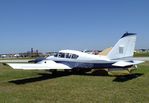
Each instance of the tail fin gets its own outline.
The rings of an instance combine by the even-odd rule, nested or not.
[[[108,55],[109,59],[117,59],[127,57],[132,57],[134,53],[135,46],[136,40],[136,34],[134,33],[125,33],[116,44],[108,54],[107,57]]]

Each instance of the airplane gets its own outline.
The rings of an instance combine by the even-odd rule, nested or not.
[[[87,72],[92,70],[93,69],[97,69],[101,70],[105,68],[109,70],[107,71],[114,70],[129,70],[129,68],[133,67],[137,67],[137,64],[143,63],[144,61],[135,60],[131,59],[133,56],[135,47],[136,39],[136,33],[130,33],[126,32],[119,40],[115,45],[107,54],[108,55],[99,55],[89,54],[81,51],[73,50],[61,50],[52,56],[48,56],[47,58],[43,59],[36,60],[35,59],[36,63],[7,63],[10,67],[14,69],[33,70],[46,70],[53,71],[53,72],[58,70],[61,69],[68,71]]]

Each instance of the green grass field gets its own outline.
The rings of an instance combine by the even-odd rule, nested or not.
[[[75,75],[66,75],[65,73],[61,72],[59,74],[55,75],[51,75],[49,72],[45,71],[32,71],[14,70],[7,66],[0,64],[0,103],[148,103],[149,101],[149,62],[145,62],[147,63],[140,64],[138,68],[138,70],[134,71],[132,75],[119,77],[104,75],[101,76],[100,73],[93,74]]]
[[[135,52],[134,55],[134,57],[149,57],[149,52]]]

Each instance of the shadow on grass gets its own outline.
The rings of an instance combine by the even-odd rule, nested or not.
[[[139,73],[133,73],[135,74],[130,74],[121,76],[117,76],[113,81],[114,82],[125,82],[130,80],[135,79],[145,74]]]
[[[45,80],[52,79],[60,77],[62,77],[70,75],[74,75],[87,76],[109,76],[107,72],[103,70],[99,70],[97,71],[86,73],[78,73],[72,72],[74,73],[69,73],[61,71],[57,72],[56,74],[44,73],[39,73],[38,76],[29,78],[26,78],[14,80],[8,81],[9,83],[13,83],[18,85],[30,83],[35,82],[41,81]],[[139,77],[143,75],[144,74],[138,73],[133,73],[135,74],[131,74],[122,76],[116,76],[116,78],[112,81],[115,82],[126,82],[126,81],[134,79]]]
[[[62,77],[70,75],[74,75],[87,76],[108,76],[108,73],[105,71],[99,70],[101,71],[97,71],[90,73],[72,72],[71,73],[60,71],[55,74],[45,73],[39,73],[38,76],[27,78],[20,79],[8,81],[9,83],[13,83],[18,85],[30,83],[35,82],[41,81],[45,80],[52,79],[60,77]]]
[[[109,76],[107,71],[103,70],[96,70],[96,71],[85,73],[73,73],[73,75],[77,75],[86,76]]]
[[[70,74],[62,72],[56,72],[58,73],[51,75],[53,74],[47,73],[40,73],[38,74],[39,76],[28,78],[26,78],[14,80],[9,81],[9,83],[13,83],[18,85],[30,83],[35,82],[41,81],[45,80],[52,79],[60,77],[67,76]]]

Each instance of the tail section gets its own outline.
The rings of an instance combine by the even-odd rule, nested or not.
[[[125,33],[116,44],[108,54],[109,55],[107,55],[109,59],[117,59],[127,57],[132,57],[134,53],[135,46],[136,40],[136,34],[134,33]]]

